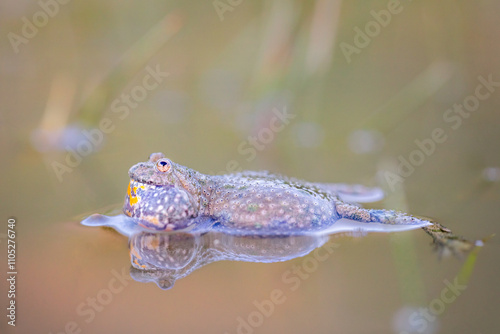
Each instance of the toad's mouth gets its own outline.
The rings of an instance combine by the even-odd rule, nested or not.
[[[130,182],[135,184],[137,185],[154,186],[158,185],[159,186],[166,185],[159,182],[159,180],[152,179],[152,177],[147,177],[143,178],[139,177],[133,177],[135,178],[130,178]]]

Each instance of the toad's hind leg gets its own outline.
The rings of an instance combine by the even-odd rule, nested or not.
[[[390,225],[413,225],[417,227],[427,226],[432,224],[430,221],[418,218],[404,213],[391,210],[378,210],[361,208],[361,207],[341,201],[337,201],[335,204],[336,211],[340,217],[366,223],[378,223]]]
[[[450,252],[454,255],[460,257],[465,253],[471,250],[477,246],[482,246],[483,243],[480,239],[473,243],[461,236],[453,234],[451,230],[445,227],[438,223],[433,222],[429,225],[422,227],[423,230],[432,237],[437,251],[441,254],[447,255],[446,253]]]
[[[428,234],[432,237],[437,250],[441,254],[450,252],[456,256],[460,256],[474,248],[476,246],[481,245],[479,241],[475,243],[470,242],[463,237],[456,235],[449,229],[438,223],[423,219],[418,218],[404,213],[391,210],[380,210],[366,209],[346,203],[338,201],[336,207],[337,212],[340,217],[350,219],[361,222],[370,223],[379,223],[393,225],[413,225],[417,228],[420,227]]]

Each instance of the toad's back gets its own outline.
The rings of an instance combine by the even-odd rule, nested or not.
[[[236,228],[292,231],[297,228],[301,231],[312,229],[319,229],[332,222],[337,217],[334,203],[337,199],[333,193],[323,190],[311,183],[305,182],[266,172],[244,172],[232,174],[212,176],[204,192],[207,196],[204,202],[206,208],[205,214],[212,216],[225,224],[230,224]]]

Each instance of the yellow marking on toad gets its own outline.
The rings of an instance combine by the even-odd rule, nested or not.
[[[142,268],[146,268],[146,265],[140,265],[138,261],[136,260],[138,259],[134,259],[133,261],[135,265],[141,267]]]
[[[137,196],[137,189],[139,188],[144,189],[144,186],[134,187],[133,188],[134,195],[132,195],[131,185],[131,181],[129,181],[128,190],[127,188],[127,193],[129,197],[129,205],[132,206],[137,203],[140,198],[141,197]]]
[[[142,255],[141,257],[140,255],[136,250],[135,248],[131,243],[130,248],[130,254],[134,256],[138,259],[142,259]]]
[[[145,215],[141,217],[143,218],[142,219],[156,226],[161,226],[161,224],[159,218],[156,216],[149,215]]]

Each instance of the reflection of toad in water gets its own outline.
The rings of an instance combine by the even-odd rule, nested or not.
[[[237,236],[214,232],[202,234],[177,233],[173,234],[144,232],[132,236],[129,242],[130,254],[132,266],[131,275],[136,281],[145,282],[155,282],[161,289],[168,289],[172,287],[177,279],[183,278],[198,268],[213,262],[227,260],[268,263],[284,261],[303,256],[326,243],[329,237],[325,235],[311,235],[276,237]]]

